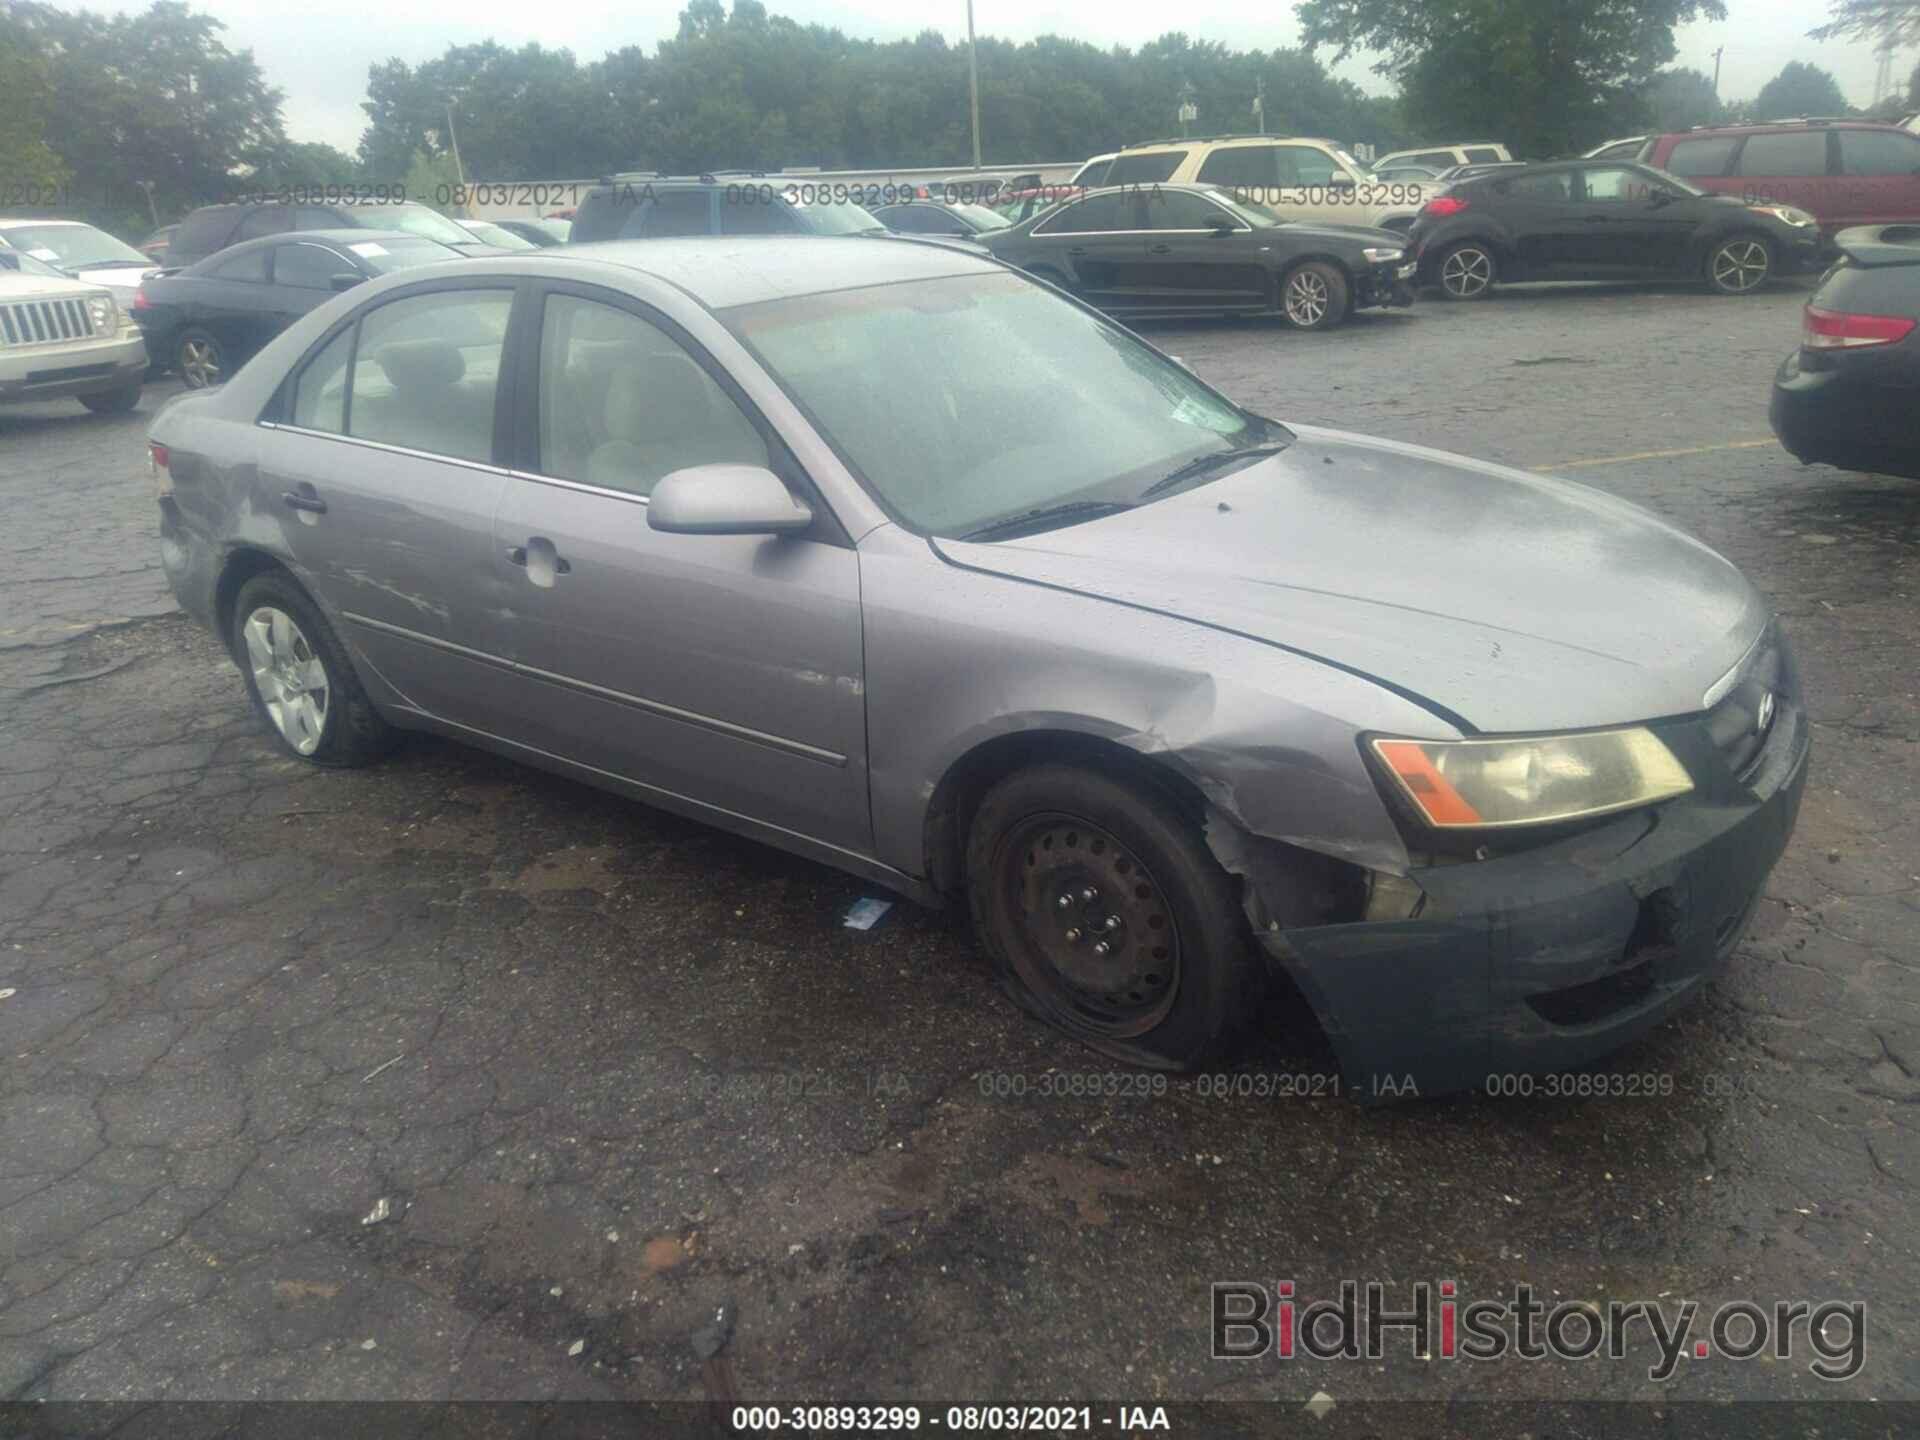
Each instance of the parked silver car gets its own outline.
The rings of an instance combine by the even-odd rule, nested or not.
[[[1575,484],[1251,414],[1121,327],[987,258],[912,240],[760,238],[600,244],[412,270],[360,285],[297,321],[219,391],[181,397],[152,424],[165,567],[184,606],[223,636],[278,741],[321,765],[370,761],[400,728],[436,731],[758,838],[929,902],[962,894],[1008,989],[1033,1012],[1123,1062],[1179,1068],[1210,1058],[1260,1001],[1310,1004],[1360,1094],[1481,1085],[1491,1073],[1588,1061],[1664,1017],[1731,952],[1791,831],[1805,777],[1809,732],[1790,655],[1765,602],[1725,559],[1646,512]]]

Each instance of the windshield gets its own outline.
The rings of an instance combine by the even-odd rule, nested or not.
[[[410,202],[396,205],[364,206],[352,212],[370,228],[404,231],[449,245],[473,244],[475,238],[450,220],[424,205]]]
[[[68,279],[64,272],[23,252],[13,251],[0,251],[0,269],[45,278]]]
[[[986,273],[883,285],[744,306],[720,313],[724,324],[754,352],[888,509],[916,531],[953,538],[1009,516],[1076,501],[1132,503],[1171,471],[1201,456],[1286,437],[1285,432],[1233,406],[1184,369],[1125,332],[1011,273]]]
[[[462,258],[461,253],[431,240],[409,237],[386,237],[376,242],[355,242],[348,246],[375,274],[384,274],[392,271]]]
[[[947,207],[954,214],[971,222],[976,230],[983,231],[1005,228],[1010,224],[1009,220],[986,205],[975,203],[957,203]]]
[[[154,261],[133,247],[89,224],[7,226],[2,234],[13,247],[38,259],[68,269],[76,269],[125,263],[151,267]]]
[[[810,202],[804,201],[793,202],[805,228],[817,234],[841,235],[886,230],[885,226],[861,206],[846,202]]]
[[[528,250],[538,248],[533,242],[490,222],[475,220],[463,222],[463,227],[474,237],[488,244],[510,250]]]

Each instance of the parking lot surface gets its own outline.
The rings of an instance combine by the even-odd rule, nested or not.
[[[996,991],[959,918],[896,904],[871,932],[841,927],[863,886],[842,874],[450,744],[416,738],[376,769],[320,774],[270,746],[218,644],[174,614],[158,565],[142,427],[167,385],[129,417],[97,418],[68,403],[0,413],[0,860],[0,1399],[257,1398],[1233,1399],[1920,1398],[1914,1187],[1920,1183],[1920,756],[1915,674],[1920,485],[1797,466],[1768,437],[1766,391],[1809,286],[1791,281],[1745,301],[1662,287],[1553,287],[1359,317],[1344,331],[1307,337],[1264,322],[1158,327],[1148,336],[1252,408],[1551,471],[1651,506],[1727,554],[1776,602],[1799,654],[1815,725],[1814,768],[1797,834],[1729,976],[1681,1019],[1618,1058],[1608,1073],[1667,1078],[1653,1093],[1436,1099],[1374,1107],[1176,1078],[1161,1096],[1100,1095],[1107,1063],[1019,1015]],[[1470,1299],[1531,1284],[1543,1299],[1864,1302],[1864,1365],[1851,1381],[1815,1379],[1804,1345],[1789,1359],[1689,1359],[1658,1383],[1644,1334],[1621,1362],[1435,1361],[1393,1341],[1381,1361],[1211,1361],[1209,1282],[1251,1278],[1329,1296],[1342,1280],[1453,1283]],[[1327,1069],[1312,1029],[1277,1015],[1236,1064],[1251,1078]]]

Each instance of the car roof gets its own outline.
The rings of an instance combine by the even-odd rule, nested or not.
[[[714,311],[749,304],[901,282],[1004,271],[1005,267],[990,258],[963,249],[910,237],[880,236],[753,236],[609,241],[514,253],[512,265],[564,270],[577,261],[624,267],[669,283]]]
[[[1208,136],[1176,137],[1134,143],[1115,153],[1115,157],[1137,153],[1184,149],[1199,145],[1222,147],[1268,144],[1308,144],[1334,148],[1334,142],[1324,137],[1280,135],[1258,135],[1233,134]]]
[[[1900,131],[1902,127],[1893,123],[1862,118],[1835,117],[1802,117],[1771,121],[1702,126],[1683,131],[1664,132],[1654,135],[1655,139],[1683,139],[1724,135],[1744,135],[1801,130],[1856,129]]]
[[[390,241],[424,241],[436,245],[440,243],[425,237],[402,231],[361,228],[336,228],[323,230],[295,230],[246,240],[210,253],[183,269],[196,271],[216,261],[223,263],[238,255],[289,243],[313,241],[323,241],[342,246]],[[442,244],[451,258],[460,253]]]
[[[0,216],[0,226],[21,225],[30,225],[50,227],[77,228],[97,228],[84,221],[69,220],[46,217],[24,216]]]

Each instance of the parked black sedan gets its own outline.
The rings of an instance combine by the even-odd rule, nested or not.
[[[985,233],[1006,228],[1010,221],[985,205],[969,202],[952,202],[936,199],[917,199],[872,208],[871,213],[888,228],[898,233],[960,237],[978,240]]]
[[[340,291],[394,270],[461,258],[458,250],[411,233],[355,229],[299,232],[238,244],[181,270],[163,272],[144,281],[130,306],[155,364],[173,369],[190,389],[222,383],[252,354],[292,322]]]
[[[1100,189],[1012,226],[975,237],[995,255],[1115,315],[1280,314],[1299,329],[1332,329],[1357,307],[1410,304],[1413,269],[1404,237],[1384,230],[1288,222],[1261,205],[1211,186],[1163,184]]]
[[[1920,479],[1920,312],[1920,225],[1863,226],[1840,232],[1834,242],[1844,257],[1828,274],[1803,311],[1803,342],[1782,364],[1774,382],[1770,413],[1772,426],[1783,447],[1802,461]]]
[[[1426,202],[1407,236],[1418,259],[1418,283],[1437,287],[1448,300],[1484,299],[1497,284],[1516,281],[1657,278],[1699,280],[1720,294],[1741,295],[1756,292],[1772,277],[1815,265],[1821,236],[1814,217],[1793,207],[1707,193],[1668,173],[1643,165],[1613,161],[1571,161],[1533,164],[1470,178]]]

